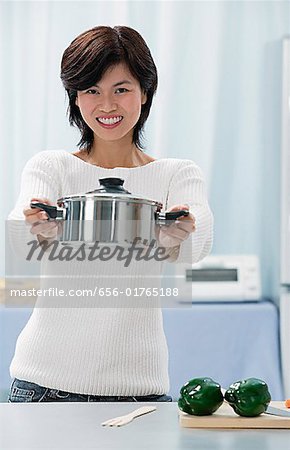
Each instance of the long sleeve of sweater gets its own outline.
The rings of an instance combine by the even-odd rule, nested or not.
[[[23,209],[29,205],[31,198],[35,197],[46,198],[55,203],[60,195],[60,189],[61,181],[60,179],[61,173],[57,173],[53,164],[50,152],[41,152],[32,157],[26,164],[22,172],[20,188],[20,193],[13,209],[7,218],[10,220],[24,220]]]
[[[32,198],[41,198],[50,200],[54,205],[60,196],[61,190],[60,172],[56,171],[53,165],[50,152],[41,152],[29,159],[24,168],[21,175],[20,192],[14,207],[8,216],[6,231],[8,232],[6,237],[11,258],[20,258],[24,261],[28,253],[28,242],[35,238],[30,231],[30,225],[25,222],[25,217],[23,212],[24,208],[29,207]]]
[[[176,261],[176,263],[187,263],[192,264],[204,258],[211,250],[213,238],[213,216],[208,204],[205,183],[201,170],[195,163],[189,160],[184,160],[180,168],[173,177],[170,183],[168,192],[167,209],[175,205],[185,203],[189,205],[189,210],[195,218],[196,228],[195,232],[191,233],[189,237],[181,243]]]

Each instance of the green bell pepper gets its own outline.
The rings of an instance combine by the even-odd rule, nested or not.
[[[223,395],[221,391],[221,386],[211,378],[196,378],[189,381],[183,385],[180,391],[180,397],[178,401],[178,406],[180,410],[189,414],[201,416],[213,414],[223,403]]]
[[[271,400],[271,396],[269,392],[267,384],[262,380],[255,378],[250,378],[241,380],[234,383],[228,388],[225,394],[225,399],[238,415],[248,417],[255,417],[265,412]]]

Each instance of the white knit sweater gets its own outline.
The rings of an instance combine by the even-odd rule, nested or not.
[[[168,351],[162,323],[162,312],[156,299],[154,304],[148,299],[136,308],[136,302],[125,307],[106,307],[103,302],[96,306],[77,297],[77,308],[65,298],[54,304],[43,303],[43,299],[39,298],[28,322],[18,338],[14,357],[10,367],[11,376],[47,387],[76,393],[102,395],[144,395],[169,393],[168,364]],[[98,179],[105,177],[119,177],[125,180],[124,187],[133,194],[162,202],[164,211],[177,204],[187,203],[196,220],[196,231],[180,245],[179,261],[195,262],[206,256],[211,249],[213,221],[207,201],[203,176],[198,166],[190,160],[172,159],[159,159],[140,167],[128,168],[119,167],[108,169],[92,165],[65,151],[42,151],[30,159],[23,170],[20,196],[8,219],[14,221],[23,220],[23,207],[28,206],[32,197],[49,198],[55,205],[58,198],[67,195],[91,191],[99,187]],[[111,262],[110,273],[115,273],[115,278],[108,285],[120,288],[143,286],[145,273],[153,276],[160,273],[160,267],[153,263],[130,264],[129,278],[121,278],[122,268],[115,262]],[[76,262],[67,263],[64,268],[45,261],[45,273],[68,275],[70,287],[80,274],[88,275],[87,267]],[[93,272],[101,276],[106,274],[107,267],[104,262],[98,262]],[[83,278],[78,280],[76,287],[86,287],[88,282]],[[47,287],[48,280],[44,279],[41,287]]]

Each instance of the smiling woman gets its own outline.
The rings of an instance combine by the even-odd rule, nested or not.
[[[83,120],[93,133],[93,143],[88,150],[94,152],[101,147],[102,143],[108,140],[111,142],[118,140],[118,145],[126,145],[129,149],[132,145],[134,128],[138,123],[142,108],[147,99],[147,94],[141,88],[139,81],[132,76],[125,63],[118,63],[106,71],[98,85],[84,90],[78,90],[75,102],[79,109]],[[114,129],[114,133],[110,131]]]
[[[41,209],[52,210],[46,206],[60,204],[62,198],[71,214],[72,221],[87,221],[90,230],[96,230],[103,220],[109,221],[106,231],[111,245],[118,243],[119,234],[111,232],[111,225],[117,223],[124,230],[136,230],[136,221],[144,233],[153,233],[154,241],[163,248],[167,261],[196,262],[207,255],[212,245],[212,216],[207,200],[205,185],[201,170],[193,161],[174,158],[154,159],[143,151],[141,140],[143,127],[148,117],[157,85],[157,71],[149,49],[138,32],[126,26],[109,27],[99,26],[83,33],[74,40],[64,52],[61,65],[61,78],[69,98],[69,122],[80,129],[81,137],[78,150],[72,153],[52,150],[40,152],[27,162],[22,175],[21,192],[16,205],[8,218],[12,221],[13,245],[30,250],[31,234],[35,237],[35,247],[44,249],[40,287],[43,292],[84,292],[81,296],[59,296],[45,298],[39,295],[32,315],[18,339],[10,370],[13,380],[9,402],[72,401],[169,401],[168,353],[160,306],[162,267],[161,259],[141,258],[138,254],[127,263],[126,255],[112,254],[110,258],[81,257],[80,253],[72,260],[70,248],[63,248],[64,254],[55,259],[44,247],[53,240],[61,241],[60,230],[64,223],[48,217]],[[163,226],[155,223],[155,216],[151,206],[143,218],[137,199],[147,199],[165,212],[175,211],[179,219]],[[105,179],[110,180],[110,187],[99,193],[107,207],[94,205],[99,184]],[[97,233],[89,241],[87,233],[79,232],[80,248],[97,239]],[[122,195],[120,180],[116,183],[116,178],[127,183],[128,191]],[[145,235],[142,250],[150,248],[149,238]],[[134,212],[130,212],[128,195],[133,197]],[[16,223],[24,219],[26,224],[17,228]],[[76,196],[79,207],[68,198]],[[87,289],[95,294],[90,298],[86,298]],[[118,197],[124,208],[117,208]],[[88,202],[81,202],[88,195]]]
[[[76,38],[64,52],[61,65],[61,79],[69,97],[69,115],[70,123],[77,126],[80,130],[82,135],[79,146],[88,153],[101,153],[102,146],[106,146],[104,154],[108,153],[108,146],[104,143],[118,140],[119,155],[121,146],[125,153],[132,150],[132,145],[135,154],[142,158],[140,152],[142,148],[142,130],[149,114],[158,83],[157,70],[149,49],[140,34],[129,27],[117,26],[113,28],[100,26],[85,32]],[[109,130],[117,128],[116,133],[104,134],[104,129]],[[122,117],[121,122],[117,121],[118,126],[110,122],[114,121]],[[101,122],[104,126],[98,126]]]

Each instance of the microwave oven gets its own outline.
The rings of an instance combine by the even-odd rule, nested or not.
[[[175,266],[175,280],[174,284],[178,289],[179,298],[190,300],[197,302],[202,301],[226,301],[257,301],[261,299],[261,286],[259,258],[255,255],[209,255],[200,262],[193,264],[181,264],[177,263]]]

